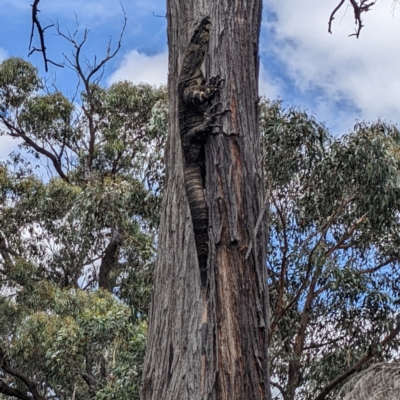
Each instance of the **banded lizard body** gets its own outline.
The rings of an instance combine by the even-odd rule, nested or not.
[[[210,22],[208,18],[203,18],[192,36],[184,56],[183,62],[178,81],[178,115],[184,165],[184,175],[185,187],[190,207],[201,279],[202,291],[207,287],[208,232],[208,210],[204,191],[205,171],[205,158],[204,147],[215,121],[216,115],[215,110],[209,106],[210,101],[216,93],[222,80],[217,76],[211,77],[207,84],[201,68],[204,61],[206,48],[209,40]]]

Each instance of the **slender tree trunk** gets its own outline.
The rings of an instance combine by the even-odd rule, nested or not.
[[[99,287],[112,292],[113,288],[110,279],[110,274],[112,270],[116,266],[118,258],[118,250],[122,240],[122,236],[116,228],[112,228],[112,233],[110,241],[105,250],[101,262],[99,270]]]
[[[184,400],[188,399],[239,400],[270,399],[267,348],[268,315],[265,259],[266,233],[264,220],[262,216],[263,190],[258,125],[258,46],[262,0],[168,0],[167,4],[169,59],[169,138],[166,149],[166,188],[160,227],[158,256],[155,275],[146,358],[143,375],[142,400]],[[211,20],[210,40],[204,64],[206,80],[218,74],[224,81],[217,101],[225,112],[219,119],[220,130],[208,139],[206,146],[206,194],[209,218],[208,286],[206,295],[202,297],[199,271],[190,212],[183,180],[183,169],[177,107],[178,103],[177,84],[183,56],[193,31],[205,15]],[[207,322],[205,354],[202,355],[201,327]]]

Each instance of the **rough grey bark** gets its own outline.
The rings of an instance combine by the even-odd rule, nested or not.
[[[262,178],[258,126],[258,43],[261,15],[262,0],[169,0],[167,4],[169,59],[169,138],[166,150],[166,186],[160,228],[159,245],[150,318],[148,341],[143,377],[142,400],[175,400],[198,399],[217,400],[270,399],[267,356],[267,339],[268,321],[265,258],[265,224],[263,218],[255,235],[255,230],[262,206]],[[217,100],[227,112],[220,116],[219,124],[223,128],[216,128],[206,144],[206,195],[209,217],[209,231],[208,284],[205,303],[201,295],[201,283],[190,211],[184,186],[182,157],[178,123],[178,76],[187,45],[194,30],[204,16],[209,16],[211,23],[210,39],[203,67],[206,79],[218,75],[225,80]],[[201,326],[206,321],[208,325],[205,357],[201,355]]]
[[[99,287],[112,292],[113,287],[110,281],[110,274],[112,270],[116,266],[118,259],[118,250],[120,245],[122,241],[122,236],[117,229],[113,228],[112,231],[112,236],[109,243],[105,249],[102,257],[100,266],[99,271]]]

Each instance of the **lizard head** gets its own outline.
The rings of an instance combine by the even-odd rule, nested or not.
[[[209,18],[205,17],[197,27],[192,36],[189,44],[186,50],[180,74],[180,78],[181,84],[185,83],[186,86],[189,82],[193,83],[193,79],[197,81],[198,77],[202,77],[201,67],[203,63],[206,49],[208,43],[211,24]]]
[[[196,29],[191,39],[191,43],[192,43],[201,47],[205,46],[208,43],[209,39],[209,34],[211,25],[210,21],[208,17],[204,17],[206,18],[203,18],[199,25]]]

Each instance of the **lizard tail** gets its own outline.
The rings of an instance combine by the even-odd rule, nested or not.
[[[201,282],[202,288],[205,288],[207,284],[207,269],[208,247],[208,210],[204,192],[202,168],[198,165],[194,164],[186,165],[184,173],[185,186],[192,218],[198,261],[200,270]]]

